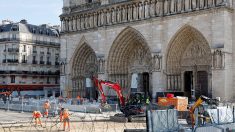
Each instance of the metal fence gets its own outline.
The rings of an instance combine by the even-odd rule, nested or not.
[[[210,124],[203,123],[205,124],[200,124],[197,122],[201,119],[197,118],[196,121],[196,126],[194,130],[196,132],[211,132],[209,131],[218,132],[234,132],[235,130],[235,116],[234,105],[233,107],[227,106],[228,107],[224,106],[226,107],[218,107],[215,109],[208,109],[206,110],[210,116],[211,122]],[[198,117],[198,115],[195,116]]]
[[[179,131],[178,117],[178,111],[174,109],[168,109],[164,110],[147,110],[147,120],[148,128],[147,128],[149,132],[157,132],[174,131]]]

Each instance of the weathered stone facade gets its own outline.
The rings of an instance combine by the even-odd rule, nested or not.
[[[235,49],[233,45],[234,40],[232,35],[234,31],[234,14],[232,1],[220,0],[162,0],[108,1],[102,0],[89,3],[75,3],[68,0],[64,1],[63,13],[60,17],[62,26],[61,47],[61,56],[64,61],[64,72],[61,76],[61,88],[64,92],[64,96],[69,95],[74,97],[78,95],[85,97],[92,96],[87,94],[87,88],[89,84],[89,78],[93,75],[98,75],[99,78],[119,82],[122,86],[124,90],[124,94],[129,94],[132,90],[137,91],[144,92],[155,98],[157,92],[169,91],[174,92],[181,92],[190,97],[198,96],[202,94],[215,97],[220,97],[224,100],[231,100],[234,96],[234,71],[235,59],[233,53]],[[132,86],[131,82],[135,73],[138,76],[137,81],[137,88]],[[107,90],[106,93],[112,96],[112,90]]]

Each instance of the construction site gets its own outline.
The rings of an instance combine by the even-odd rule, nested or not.
[[[139,92],[132,92],[128,98],[123,96],[121,86],[117,83],[103,80],[99,80],[93,76],[93,82],[99,92],[101,97],[100,101],[93,101],[85,100],[79,96],[76,98],[61,98],[63,97],[55,98],[53,97],[49,98],[35,99],[31,98],[27,99],[21,98],[11,98],[11,91],[2,92],[1,96],[3,100],[0,103],[0,114],[1,118],[0,125],[0,131],[8,132],[23,131],[21,132],[41,131],[50,132],[61,131],[84,132],[164,132],[175,131],[189,132],[193,131],[200,132],[210,132],[214,131],[219,132],[231,132],[235,131],[235,117],[234,104],[231,102],[220,102],[219,98],[215,99],[212,99],[202,95],[193,101],[183,96],[174,96],[174,94],[168,93],[158,98],[156,103],[143,93]],[[103,91],[103,86],[107,86],[116,92],[118,100],[116,103],[108,103],[107,98]]]

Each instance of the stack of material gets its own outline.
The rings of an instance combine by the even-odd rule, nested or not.
[[[163,97],[159,97],[158,100],[158,105],[163,106],[168,106],[173,105],[175,106],[175,110],[176,109],[179,111],[187,111],[188,102],[188,98],[186,97],[175,97],[171,98]]]

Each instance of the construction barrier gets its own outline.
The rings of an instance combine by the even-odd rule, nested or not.
[[[178,118],[178,114],[177,110],[173,109],[169,109],[165,110],[148,110],[147,113],[147,122],[148,128],[147,126],[148,132],[156,132],[173,131],[178,131],[179,129]]]

